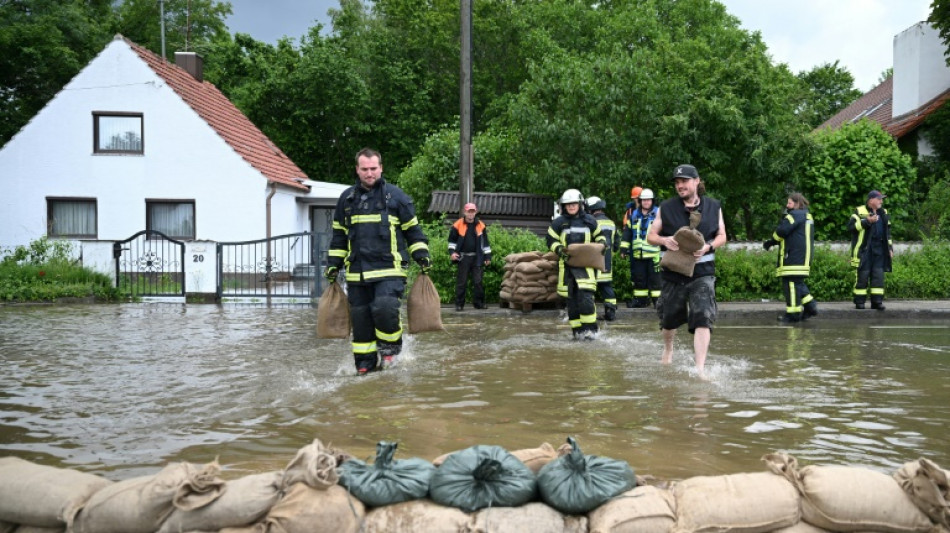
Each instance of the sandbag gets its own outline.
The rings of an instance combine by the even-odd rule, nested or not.
[[[18,527],[11,531],[11,533],[66,533],[66,527],[43,527],[35,526],[23,525]],[[1,528],[0,532],[2,532]]]
[[[96,492],[78,514],[70,530],[75,533],[152,533],[158,530],[174,509],[174,500],[186,501],[188,495],[185,488],[192,486],[201,487],[216,481],[219,467],[216,461],[203,466],[186,463],[169,464],[155,475],[134,478],[115,483]]]
[[[427,496],[430,479],[436,467],[424,459],[414,458],[399,460],[392,459],[399,444],[381,441],[377,445],[377,451],[374,464],[370,465],[358,459],[348,461],[339,467],[339,484],[346,488],[363,503],[371,507],[379,507],[423,498]]]
[[[571,448],[571,452],[552,461],[543,467],[538,474],[538,490],[543,501],[558,511],[569,514],[584,514],[600,506],[613,497],[636,487],[635,473],[627,462],[593,455],[584,455],[573,437],[568,437],[567,441]]]
[[[267,533],[341,533],[358,532],[365,515],[365,507],[359,500],[349,494],[344,488],[337,485],[323,490],[317,490],[303,483],[296,483],[290,487],[289,491],[271,508],[263,522]]]
[[[517,263],[525,261],[534,261],[542,258],[541,252],[535,251],[528,251],[530,252],[514,253],[505,256],[505,261],[508,263]]]
[[[282,490],[300,482],[316,489],[322,490],[337,484],[339,477],[336,467],[344,461],[335,450],[325,447],[319,439],[314,439],[312,443],[300,449],[284,470],[281,486]]]
[[[112,481],[90,474],[36,464],[16,457],[2,457],[0,461],[0,521],[16,524],[43,527],[60,527],[71,523],[75,515],[94,493],[112,484]]]
[[[215,531],[228,527],[240,527],[252,524],[265,516],[270,509],[278,500],[283,472],[271,472],[253,475],[226,482],[224,493],[213,502],[200,508],[188,510],[175,509],[164,522],[157,533],[178,533],[190,531]]]
[[[601,271],[605,269],[604,245],[600,243],[574,243],[567,246],[568,259],[566,260],[566,264],[571,267],[588,268],[594,268]]]
[[[428,274],[422,273],[416,279],[409,293],[407,301],[408,329],[410,334],[444,330],[441,318],[441,304],[439,295],[435,286]]]
[[[344,339],[349,338],[351,327],[351,319],[349,305],[346,294],[339,281],[333,281],[324,291],[319,301],[317,311],[317,337],[327,339],[333,338]]]
[[[530,469],[537,475],[541,468],[553,460],[557,458],[557,452],[549,443],[545,442],[537,448],[524,449],[511,451],[511,454],[518,458]]]
[[[950,474],[928,459],[922,458],[917,461],[907,463],[892,475],[899,485],[910,498],[912,502],[935,522],[950,530]]]
[[[467,530],[471,517],[457,508],[442,506],[428,500],[415,500],[374,509],[367,513],[363,526],[363,532],[368,533],[416,532],[435,533],[456,533]]]
[[[518,506],[534,500],[537,494],[537,486],[534,474],[524,463],[501,447],[490,445],[477,445],[449,455],[433,475],[430,482],[430,497],[436,503],[457,508],[467,512],[473,512],[489,506]]]
[[[771,533],[833,533],[828,530],[822,529],[802,521],[801,521],[794,525],[786,528],[781,528],[774,531]]]
[[[542,503],[535,502],[518,507],[495,507],[483,509],[474,514],[472,523],[465,532],[469,533],[588,533],[588,520],[586,516],[566,516]]]
[[[784,477],[768,472],[713,476],[700,476],[687,479],[675,485],[672,490],[676,500],[677,521],[672,531],[676,533],[710,533],[724,531],[731,531],[747,533],[763,533],[794,525],[800,521],[799,497],[794,486]]]
[[[892,477],[869,469],[843,466],[809,466],[799,469],[795,458],[782,454],[768,454],[762,458],[773,472],[780,473],[792,482],[801,495],[801,509],[802,519],[812,525],[833,531],[876,531],[897,533],[930,532],[934,527],[930,519],[915,505]]]
[[[639,486],[612,499],[589,513],[589,533],[658,533],[671,531],[676,521],[675,499],[671,491],[651,486]]]
[[[688,277],[692,276],[696,262],[696,258],[693,254],[705,245],[705,241],[703,235],[697,230],[686,227],[682,227],[672,236],[679,246],[679,250],[668,250],[664,251],[660,261],[660,266],[668,270],[679,273]]]
[[[521,262],[516,264],[514,271],[519,273],[526,274],[537,274],[542,272],[541,267],[533,261],[529,262]]]

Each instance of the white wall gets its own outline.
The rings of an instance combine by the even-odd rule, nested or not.
[[[937,31],[926,22],[921,22],[907,29],[894,37],[892,117],[901,116],[916,109],[950,88],[950,68],[945,64],[944,53],[946,48],[943,44]]]

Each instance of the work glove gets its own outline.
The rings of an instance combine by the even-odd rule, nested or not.
[[[331,283],[335,281],[338,275],[339,267],[333,266],[327,266],[324,271],[324,277]]]
[[[570,257],[565,246],[559,243],[554,249],[554,251],[561,259],[566,260]]]
[[[416,260],[420,267],[423,274],[427,274],[431,268],[431,260],[429,256],[424,256]]]
[[[766,251],[770,250],[770,248],[778,244],[778,242],[773,239],[768,239],[763,242],[763,247]]]

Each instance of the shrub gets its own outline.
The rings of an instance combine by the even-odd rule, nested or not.
[[[117,298],[111,277],[78,265],[72,257],[72,245],[65,241],[51,241],[43,237],[32,242],[27,246],[18,246],[11,251],[6,251],[0,265],[0,301],[48,301],[66,297],[83,297],[94,296],[100,299],[112,300]]]

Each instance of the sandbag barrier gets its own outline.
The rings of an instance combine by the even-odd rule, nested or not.
[[[812,465],[799,467],[795,458],[782,453],[765,454],[763,472],[696,477],[663,483],[644,483],[651,478],[637,476],[636,487],[618,494],[585,514],[566,514],[539,500],[512,507],[489,506],[470,512],[437,503],[428,498],[369,508],[339,483],[341,466],[354,457],[323,445],[318,438],[298,452],[284,470],[254,474],[230,481],[221,480],[217,461],[204,465],[173,462],[154,474],[115,482],[90,474],[36,464],[14,457],[0,457],[0,533],[212,532],[231,533],[461,532],[470,533],[641,533],[773,532],[802,533],[841,531],[912,533],[948,533],[950,522],[950,473],[926,458],[908,462],[891,475],[860,467]],[[568,455],[579,453],[576,443],[556,449],[545,442],[541,447],[510,452],[535,477]],[[492,447],[475,447],[444,455],[431,462],[435,472],[455,455],[457,464],[486,453],[507,462],[508,452]],[[392,452],[377,464],[393,465]]]
[[[510,254],[505,257],[504,270],[499,296],[502,307],[509,307],[529,311],[534,307],[556,306],[561,298],[557,293],[558,275],[558,256],[552,252],[530,251]]]

